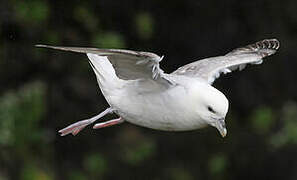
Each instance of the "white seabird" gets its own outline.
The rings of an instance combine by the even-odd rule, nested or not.
[[[223,56],[213,57],[200,60],[186,65],[179,68],[171,74],[164,73],[159,66],[159,62],[164,58],[153,53],[116,49],[106,49],[75,47],[62,47],[43,45],[37,45],[35,46],[82,53],[86,53],[89,59],[89,62],[95,73],[100,88],[109,105],[107,109],[99,114],[89,119],[79,121],[59,131],[63,137],[64,136],[71,133],[75,135],[80,132],[83,128],[99,119],[109,113],[113,113],[118,114],[119,118],[96,124],[92,127],[95,129],[119,124],[126,121],[141,126],[158,130],[171,131],[185,131],[198,129],[210,125],[218,129],[223,138],[228,133],[225,124],[225,119],[228,109],[228,101],[224,94],[212,86],[215,79],[219,77],[221,73],[225,74],[237,69],[241,70],[248,64],[258,64],[262,63],[262,58],[274,54],[279,47],[279,41],[275,39],[266,39],[244,47],[238,48]]]

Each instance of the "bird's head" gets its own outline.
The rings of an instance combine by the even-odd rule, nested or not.
[[[228,100],[223,93],[219,91],[213,87],[207,84],[208,85],[201,85],[197,90],[195,94],[196,98],[197,98],[195,102],[198,104],[198,109],[197,107],[196,111],[200,117],[205,123],[214,127],[218,130],[223,137],[225,137],[227,133],[227,130],[225,124],[225,118],[228,111],[228,107],[229,105]]]

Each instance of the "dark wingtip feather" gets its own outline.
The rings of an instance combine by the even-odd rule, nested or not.
[[[227,56],[232,55],[245,54],[252,53],[256,53],[260,55],[263,58],[270,55],[274,54],[279,48],[280,46],[280,42],[276,39],[266,39],[261,41],[260,41],[243,47],[235,49],[229,53],[228,52]]]

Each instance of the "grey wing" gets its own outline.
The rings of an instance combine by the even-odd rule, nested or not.
[[[186,65],[179,68],[171,74],[190,76],[193,77],[201,78],[205,80],[211,85],[215,79],[219,77],[221,73],[225,74],[237,69],[241,70],[245,68],[247,64],[261,64],[263,60],[262,59],[267,56],[274,54],[280,45],[279,41],[276,39],[267,39],[248,45],[247,46],[235,49],[229,53],[224,56],[221,56],[203,59]]]
[[[125,80],[146,79],[151,79],[155,80],[159,79],[163,79],[163,71],[160,69],[159,64],[163,57],[159,57],[159,56],[153,53],[127,50],[117,49],[102,49],[94,48],[72,47],[63,47],[43,45],[36,45],[36,47],[41,47],[54,49],[68,51],[83,53],[90,54],[95,54],[100,56],[107,57],[113,66],[115,70],[116,74],[119,78]]]

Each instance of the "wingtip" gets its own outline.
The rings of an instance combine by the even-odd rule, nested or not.
[[[45,48],[50,47],[48,45],[38,44],[37,44],[33,46],[40,48]]]
[[[46,48],[58,50],[64,51],[68,51],[82,53],[87,53],[87,49],[86,51],[87,48],[71,47],[55,46],[40,44],[36,44],[35,47],[40,48]]]
[[[275,38],[271,39],[265,39],[252,44],[246,45],[246,46],[235,49],[226,55],[244,54],[247,53],[256,53],[260,55],[263,58],[267,56],[269,56],[273,54],[278,50],[280,46],[280,42]]]
[[[249,45],[248,46],[259,53],[262,57],[265,57],[273,54],[278,50],[280,46],[280,42],[276,39],[264,39],[264,40],[257,42],[253,44]]]
[[[254,46],[253,45],[257,47],[255,48],[262,49],[271,49],[275,50],[279,49],[280,45],[280,42],[275,38],[273,39],[265,39],[261,41],[255,43],[250,46]]]

